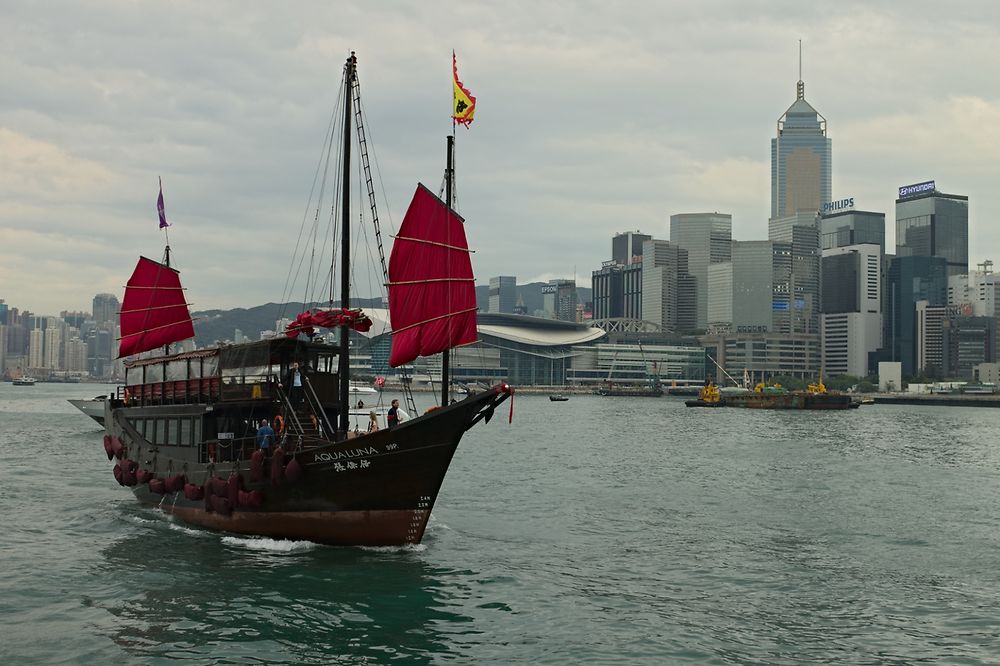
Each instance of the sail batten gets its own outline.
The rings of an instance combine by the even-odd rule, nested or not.
[[[429,356],[456,347],[471,344],[477,341],[475,287],[469,250],[462,218],[423,185],[418,185],[394,242],[388,268],[389,308],[392,335],[391,366],[396,367],[410,362],[419,356]]]
[[[141,256],[126,286],[119,319],[121,332],[118,357],[123,357],[158,348],[171,343],[194,337],[193,323],[180,281],[179,272],[163,264]]]

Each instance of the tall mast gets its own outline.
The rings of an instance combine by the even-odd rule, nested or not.
[[[447,135],[447,154],[445,178],[446,184],[446,203],[449,211],[453,211],[454,197],[454,135]],[[442,354],[442,382],[441,405],[445,406],[449,404],[450,382],[450,350],[445,350]],[[450,317],[448,320],[450,327]]]
[[[342,234],[341,245],[342,249],[341,266],[341,308],[350,308],[350,170],[352,93],[356,72],[356,56],[353,50],[345,65],[344,90],[343,170],[342,179]],[[339,430],[346,434],[349,428],[349,397],[350,382],[349,327],[343,325],[340,330],[340,344],[338,372],[340,380],[340,399]]]

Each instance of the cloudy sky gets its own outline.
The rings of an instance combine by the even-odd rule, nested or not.
[[[899,185],[934,179],[941,190],[970,196],[970,260],[1000,259],[1000,79],[995,46],[1000,42],[1000,2],[865,2],[811,3],[798,1],[522,2],[173,2],[97,1],[85,3],[5,0],[0,9],[0,295],[8,304],[46,314],[89,309],[94,292],[120,293],[138,254],[161,258],[163,241],[154,213],[158,177],[162,175],[174,258],[195,309],[245,307],[282,299],[327,127],[336,104],[344,59],[355,49],[371,141],[386,197],[382,224],[391,231],[400,222],[416,181],[439,188],[449,124],[451,50],[458,52],[460,76],[478,99],[476,121],[457,138],[459,208],[465,217],[479,283],[497,274],[514,274],[519,282],[577,275],[582,285],[610,254],[610,237],[631,229],[667,239],[669,215],[682,212],[731,212],[736,239],[765,238],[770,205],[769,150],[777,119],[794,99],[798,39],[803,39],[806,98],[826,117],[833,142],[833,197],[854,197],[858,208],[886,212],[888,244],[893,244],[894,196]],[[371,279],[358,277],[357,292],[369,292]]]

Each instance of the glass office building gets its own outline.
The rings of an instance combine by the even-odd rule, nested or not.
[[[948,276],[969,273],[968,254],[968,196],[941,193],[936,190],[933,183],[928,183],[929,189],[914,195],[908,194],[915,186],[900,188],[901,197],[896,200],[896,256],[931,256],[946,259]]]
[[[731,261],[732,233],[732,218],[730,214],[710,213],[671,214],[670,221],[670,241],[688,252],[688,273],[695,279],[696,315],[696,328],[705,329],[708,322],[708,268],[710,264]]]
[[[922,300],[931,306],[943,306],[947,304],[947,266],[944,258],[928,256],[903,256],[894,258],[890,263],[885,296],[885,343],[890,353],[889,360],[901,362],[903,376],[913,376],[917,369],[916,350],[916,302]]]
[[[847,211],[820,216],[819,223],[820,242],[822,250],[865,244],[878,244],[883,255],[885,251],[885,215],[881,213],[864,211]]]
[[[804,98],[804,83],[800,80],[797,84],[797,99],[777,122],[777,135],[771,142],[771,218],[787,217],[801,210],[819,211],[823,203],[831,200],[832,147],[831,139],[827,137],[826,119],[817,112]]]

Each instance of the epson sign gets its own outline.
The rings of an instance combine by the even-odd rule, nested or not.
[[[927,192],[935,191],[935,181],[928,181],[926,182],[900,187],[898,190],[898,197],[899,199],[915,196]]]
[[[827,215],[848,210],[853,209],[855,204],[853,197],[835,201],[827,202],[823,204],[820,211],[821,215]]]

